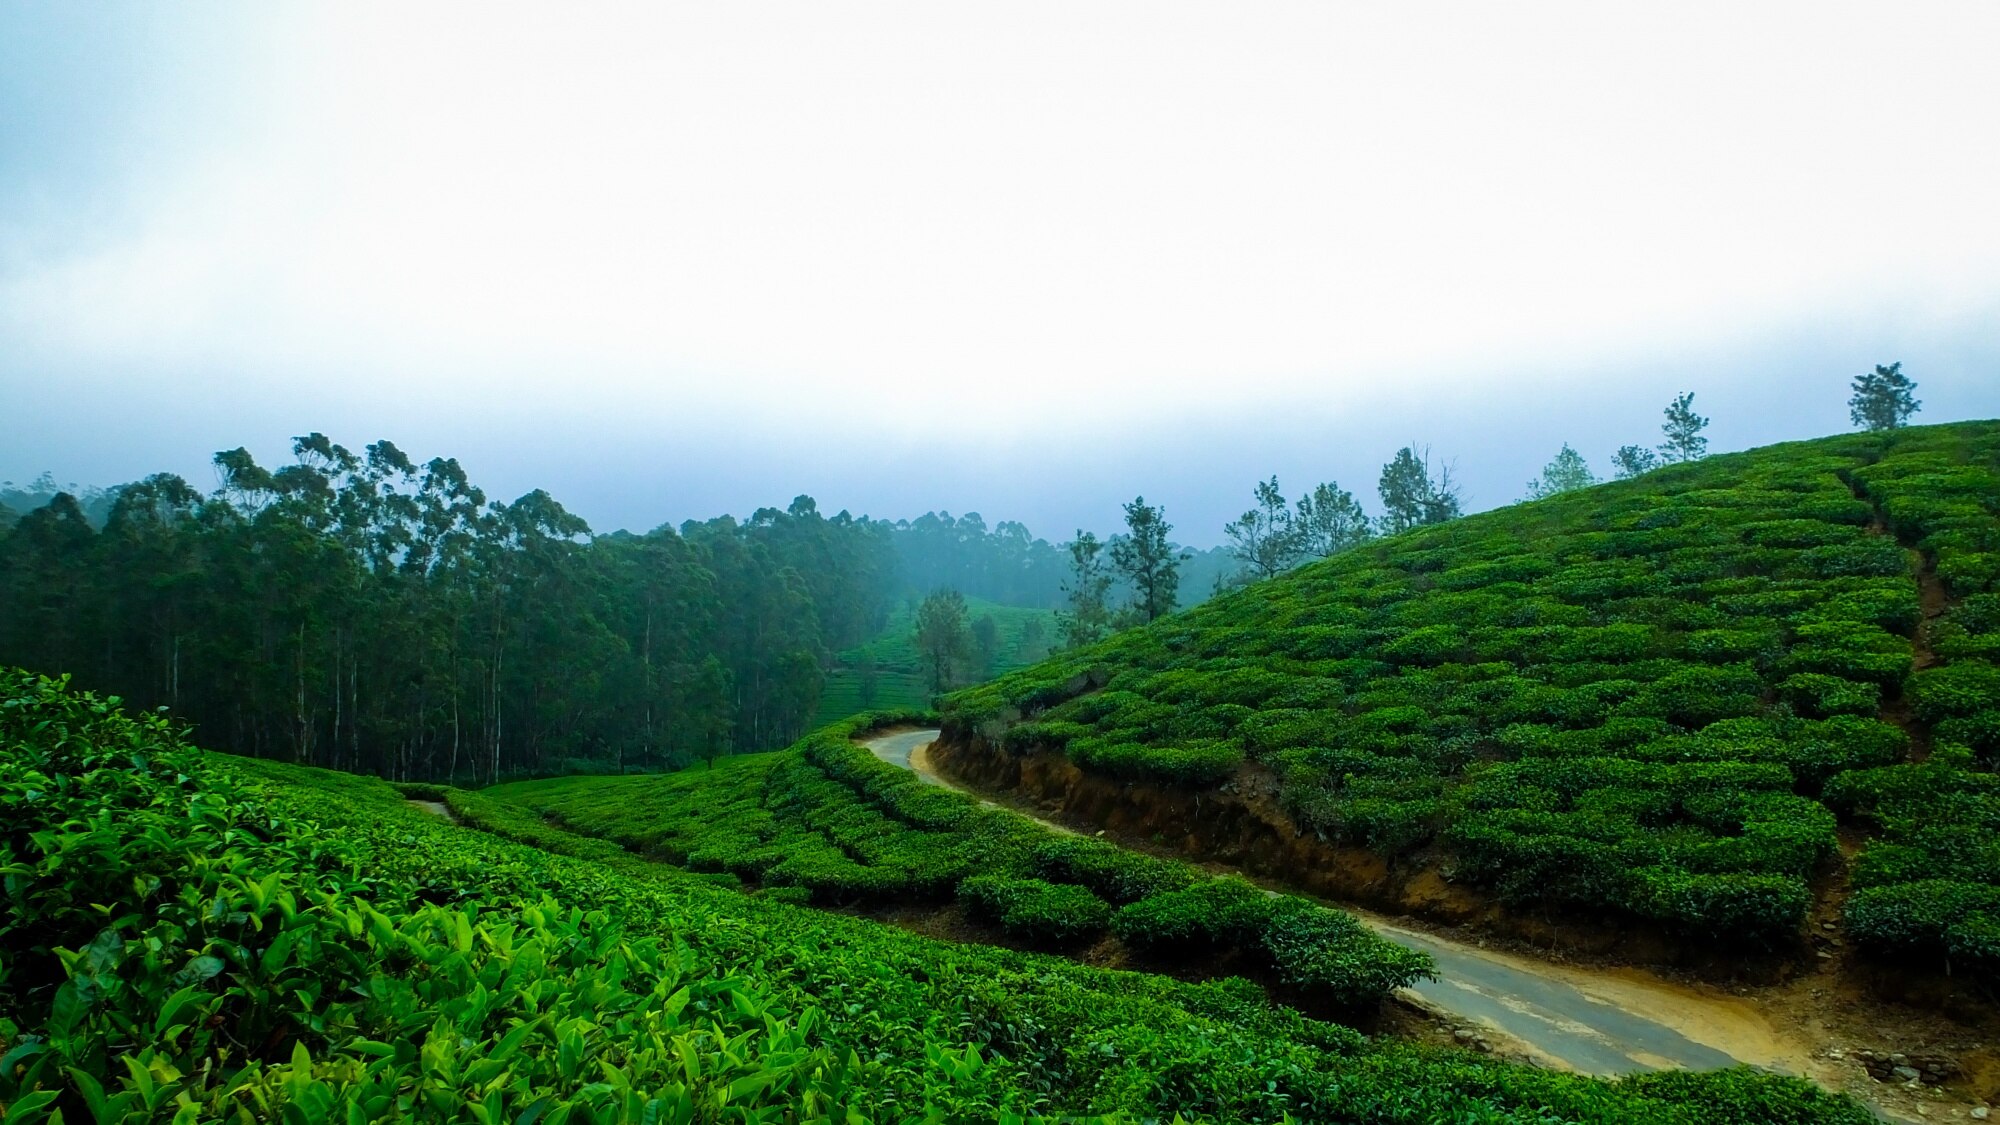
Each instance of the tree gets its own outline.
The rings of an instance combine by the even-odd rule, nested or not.
[[[1592,472],[1584,458],[1565,442],[1556,456],[1543,470],[1539,479],[1528,483],[1528,499],[1541,499],[1596,484],[1598,480]]]
[[[1316,485],[1312,493],[1299,498],[1294,524],[1302,553],[1312,557],[1328,557],[1367,541],[1372,535],[1369,519],[1354,497],[1332,481]]]
[[[1612,458],[1617,479],[1628,479],[1652,470],[1660,464],[1659,457],[1651,448],[1635,445],[1626,445],[1620,447]]]
[[[1043,646],[1045,630],[1042,618],[1038,615],[1026,618],[1022,623],[1018,632],[1017,643],[1017,659],[1032,661],[1044,655]]]
[[[1420,454],[1413,445],[1403,447],[1383,469],[1378,488],[1385,510],[1383,521],[1385,531],[1394,534],[1419,526],[1445,522],[1461,514],[1461,496],[1449,466],[1441,466],[1433,479],[1428,446]]]
[[[1267,579],[1287,570],[1298,562],[1303,550],[1302,538],[1286,500],[1280,491],[1278,479],[1274,476],[1254,487],[1256,506],[1225,526],[1224,530],[1231,543],[1232,554],[1243,563],[1249,580]]]
[[[879,667],[878,662],[872,651],[865,651],[860,658],[857,674],[858,687],[857,696],[860,706],[865,710],[873,709],[879,694]]]
[[[951,588],[932,592],[924,599],[916,614],[915,639],[919,657],[927,671],[933,693],[942,692],[951,685],[959,662],[969,655],[972,643],[963,595]]]
[[[974,620],[971,625],[971,634],[974,652],[983,675],[990,675],[999,653],[999,637],[998,624],[989,612]]]
[[[1900,361],[1886,366],[1877,365],[1873,372],[1860,375],[1854,379],[1849,402],[1851,421],[1867,431],[1885,431],[1903,427],[1922,404],[1912,396],[1916,383],[1900,372]]]
[[[1109,625],[1108,593],[1111,579],[1102,556],[1103,545],[1093,533],[1079,530],[1074,540],[1067,545],[1071,566],[1070,578],[1062,585],[1067,609],[1056,612],[1057,626],[1065,648],[1074,649],[1093,643],[1105,635]]]
[[[1685,392],[1677,397],[1664,411],[1665,417],[1662,430],[1666,440],[1658,447],[1662,462],[1668,464],[1697,461],[1706,455],[1707,439],[1700,434],[1710,420],[1694,413],[1691,407],[1694,392]]]
[[[1123,506],[1128,533],[1110,544],[1111,565],[1135,588],[1131,610],[1147,623],[1172,612],[1178,600],[1179,554],[1166,540],[1172,526],[1165,521],[1163,506],[1148,506],[1142,496]]]

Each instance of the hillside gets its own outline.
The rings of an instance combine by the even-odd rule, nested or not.
[[[948,698],[941,761],[947,768],[1225,859],[1313,889],[1459,920],[1477,915],[1539,928],[1616,929],[1632,948],[1792,953],[1820,917],[1881,963],[2000,980],[2000,668],[2000,423],[1971,423],[1829,438],[1721,456],[1385,539]],[[1843,831],[1863,849],[1843,856]]]
[[[1533,1070],[1458,1051],[1375,1041],[1274,1005],[1239,979],[1198,983],[1084,967],[1057,957],[933,941],[875,923],[749,895],[562,829],[489,796],[417,790],[524,842],[444,822],[378,779],[206,754],[181,745],[167,724],[23,672],[0,678],[0,950],[0,1111],[9,1125],[55,1120],[162,1121],[798,1122],[1100,1120],[1463,1122],[1864,1123],[1868,1112],[1799,1081],[1740,1071],[1653,1074],[1611,1083]]]

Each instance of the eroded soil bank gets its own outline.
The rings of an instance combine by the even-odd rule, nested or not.
[[[1089,826],[1200,862],[1216,863],[1318,896],[1514,940],[1566,954],[1689,967],[1723,979],[1780,980],[1796,962],[1790,958],[1719,955],[1712,948],[1683,948],[1665,939],[1654,927],[1621,927],[1587,919],[1532,916],[1510,911],[1478,889],[1447,881],[1433,864],[1392,865],[1364,849],[1332,844],[1298,828],[1278,803],[1278,780],[1260,765],[1246,764],[1232,780],[1213,790],[1193,792],[1087,774],[1058,752],[1041,751],[1017,756],[978,736],[946,729],[928,755],[938,771],[982,793],[1010,793],[1077,826]]]

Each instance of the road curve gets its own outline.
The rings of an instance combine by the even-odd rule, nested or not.
[[[1641,974],[1611,971],[1593,972],[1549,965],[1453,941],[1347,907],[1386,939],[1430,953],[1439,975],[1407,990],[1418,1004],[1483,1027],[1495,1038],[1548,1066],[1593,1075],[1617,1075],[1668,1068],[1715,1069],[1746,1063],[1799,1075],[1809,1068],[1803,1053],[1783,1042],[1748,1005],[1680,988]],[[971,793],[937,776],[922,753],[940,733],[933,729],[887,733],[864,743],[882,760],[913,771],[929,783]],[[1065,834],[1071,830],[1031,816],[1045,826]]]

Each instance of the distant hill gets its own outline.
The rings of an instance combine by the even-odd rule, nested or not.
[[[1063,776],[1020,763],[1054,754],[1082,771],[1049,797],[1072,800],[1099,778],[1097,814],[1146,821],[1164,839],[1211,848],[1218,834],[1249,863],[1305,886],[1461,920],[1479,914],[1595,926],[1701,949],[1799,951],[1810,919],[1838,919],[1859,949],[1902,964],[2000,975],[2000,968],[2000,527],[2000,423],[1980,422],[1835,437],[1718,456],[1378,541],[948,698],[942,759],[991,783]],[[1851,862],[1839,850],[1843,824],[1868,838]]]
[[[118,488],[107,489],[73,483],[60,484],[47,472],[24,485],[11,481],[0,481],[0,527],[10,526],[31,511],[46,505],[59,494],[66,492],[78,501],[79,508],[92,527],[101,528],[105,523],[118,494]]]

